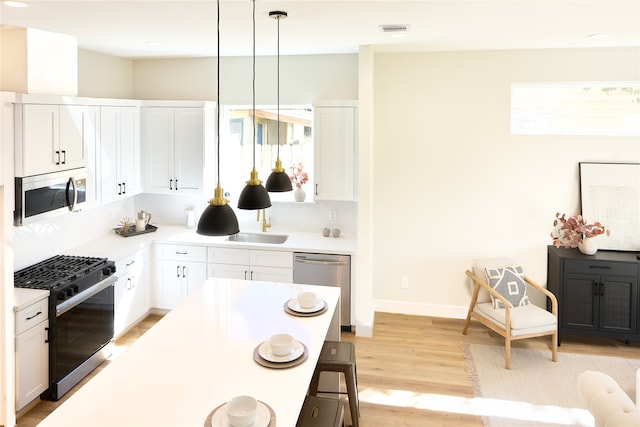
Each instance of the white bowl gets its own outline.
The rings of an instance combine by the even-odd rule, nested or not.
[[[283,356],[288,355],[291,351],[294,339],[291,335],[287,334],[275,334],[269,338],[269,342],[271,353],[277,356]]]
[[[305,308],[313,308],[317,304],[318,298],[317,294],[313,292],[309,291],[305,291],[298,293],[297,298],[298,304],[299,302],[300,307]]]
[[[246,427],[252,424],[255,420],[257,407],[257,400],[250,396],[242,395],[232,398],[227,404],[227,415],[229,423],[234,427]]]

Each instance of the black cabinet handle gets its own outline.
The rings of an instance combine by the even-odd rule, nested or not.
[[[61,164],[62,162],[62,164],[66,164],[66,150],[62,150],[61,152],[63,157],[62,158]]]
[[[599,295],[599,283],[597,282],[593,282],[594,288],[594,294],[592,295],[597,296]]]
[[[601,265],[590,265],[589,268],[592,269],[609,270],[611,269],[611,266]]]
[[[126,194],[126,183],[122,183],[122,187],[123,189],[122,194]]]
[[[177,192],[178,188],[178,179],[176,179],[175,182],[175,189]]]
[[[180,266],[177,266],[176,269],[176,277],[180,277]]]
[[[173,179],[170,179],[170,190],[173,190]]]
[[[118,185],[118,195],[122,195],[122,185],[120,182]]]
[[[37,313],[30,317],[28,317],[24,320],[31,320],[35,318],[41,314],[42,314],[42,311],[38,311]]]
[[[600,283],[600,296],[604,296],[604,284],[602,283]]]
[[[57,159],[55,163],[56,165],[60,165],[60,151],[55,151],[55,153],[57,157]]]
[[[45,343],[49,343],[49,327],[46,327],[45,330],[47,334],[47,337],[45,339]]]

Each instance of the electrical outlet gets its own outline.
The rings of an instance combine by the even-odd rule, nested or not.
[[[329,220],[331,221],[335,221],[337,216],[336,210],[330,210],[329,213]]]
[[[409,287],[409,281],[408,277],[404,276],[402,277],[401,278],[401,288],[404,289],[408,289]]]

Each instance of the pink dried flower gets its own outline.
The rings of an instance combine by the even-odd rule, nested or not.
[[[303,171],[303,166],[302,162],[298,162],[297,165],[293,165],[290,167],[291,173],[290,177],[291,181],[295,184],[297,188],[299,188],[308,181],[308,174]]]
[[[598,221],[588,224],[584,218],[580,215],[576,215],[566,218],[564,214],[556,213],[556,218],[552,224],[556,227],[561,224],[559,228],[555,229],[551,234],[554,246],[558,247],[575,248],[585,238],[595,237],[602,234],[610,235],[610,230],[608,229]]]

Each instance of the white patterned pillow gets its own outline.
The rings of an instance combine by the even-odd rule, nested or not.
[[[525,275],[522,266],[517,265],[503,268],[485,268],[486,273],[490,286],[509,302],[510,307],[524,306],[530,304],[526,291],[526,283],[524,279]],[[498,299],[491,295],[492,304],[494,309],[504,308],[504,304]]]

